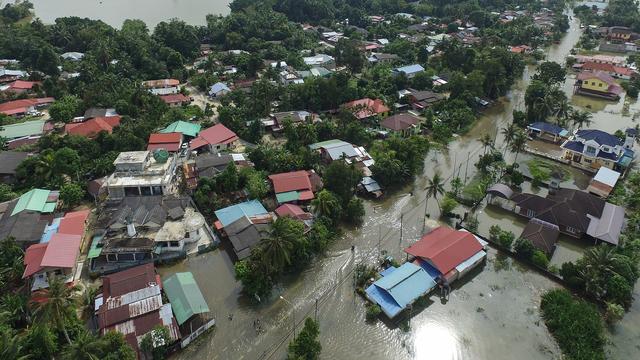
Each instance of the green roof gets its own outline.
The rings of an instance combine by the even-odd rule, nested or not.
[[[19,198],[17,203],[12,212],[11,216],[12,216],[26,210],[39,212],[44,213],[49,213],[54,211],[56,204],[54,203],[47,204],[47,200],[49,196],[50,192],[49,190],[38,189],[34,189],[24,194]]]
[[[289,192],[285,192],[276,194],[276,198],[279,204],[280,203],[284,203],[292,201],[299,200],[300,195],[299,191],[291,191]]]
[[[34,121],[30,121],[14,124],[8,125],[4,125],[0,127],[0,136],[9,139],[14,139],[27,136],[36,135],[41,135],[43,132],[45,121],[43,120],[36,120]]]
[[[93,239],[91,246],[88,253],[87,258],[90,259],[96,258],[101,255],[102,247],[103,246],[99,246],[103,236],[95,236]]]
[[[195,137],[198,135],[201,129],[201,125],[187,122],[183,121],[175,121],[169,125],[164,129],[159,132],[162,133],[167,133],[178,132],[188,136]]]
[[[163,286],[166,294],[171,304],[174,314],[179,325],[183,324],[192,316],[196,314],[206,313],[210,311],[206,302],[191,272],[184,272],[180,273],[176,273],[163,280]]]

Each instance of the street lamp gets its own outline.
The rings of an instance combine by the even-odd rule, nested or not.
[[[284,301],[291,306],[292,310],[292,314],[293,330],[293,337],[295,341],[296,335],[296,330],[295,332],[296,327],[295,316],[295,308],[293,304],[281,295],[280,294],[279,298]]]

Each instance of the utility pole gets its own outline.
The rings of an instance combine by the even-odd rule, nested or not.
[[[470,152],[468,152],[467,161],[465,167],[465,185],[467,181],[468,163],[469,165],[470,156]]]
[[[314,318],[317,323],[318,319],[318,300],[316,297],[315,302],[315,311]]]
[[[403,219],[404,213],[401,213],[401,218],[400,235],[400,241],[399,245],[403,244],[402,243],[403,237]]]

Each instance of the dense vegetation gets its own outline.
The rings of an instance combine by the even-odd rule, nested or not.
[[[594,360],[605,359],[604,346],[606,342],[603,323],[599,313],[595,307],[584,300],[575,298],[566,290],[559,289],[549,291],[542,296],[541,309],[546,326],[556,339],[561,349],[568,359],[576,360],[583,359],[590,359]]]
[[[293,341],[289,344],[287,360],[319,360],[322,347],[318,339],[319,333],[320,333],[318,323],[310,318],[306,318],[303,329]]]

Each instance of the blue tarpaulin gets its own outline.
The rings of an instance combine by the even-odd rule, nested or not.
[[[40,241],[40,243],[48,243],[51,238],[58,230],[60,224],[61,218],[57,218],[53,220],[51,225],[48,225],[45,229]]]

